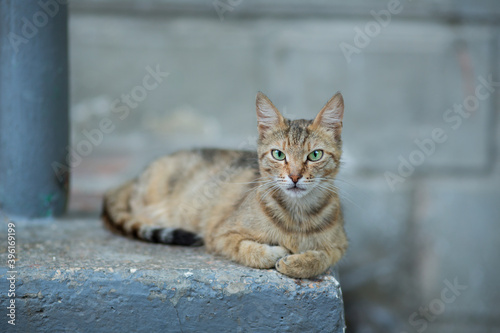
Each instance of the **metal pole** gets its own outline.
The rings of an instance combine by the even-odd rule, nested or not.
[[[66,209],[69,181],[69,171],[56,173],[54,169],[55,165],[68,165],[66,157],[69,138],[68,119],[68,45],[67,22],[67,0],[0,0],[0,209],[9,214],[27,217],[43,217],[61,215]]]

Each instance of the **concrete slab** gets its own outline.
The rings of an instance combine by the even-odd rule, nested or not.
[[[113,331],[138,332],[142,331],[187,332],[344,332],[344,322],[342,294],[334,269],[315,280],[301,280],[288,278],[273,270],[261,270],[245,267],[205,253],[204,248],[186,248],[147,243],[124,238],[107,231],[96,217],[88,218],[70,218],[54,221],[15,222],[16,251],[15,276],[15,327],[8,324],[7,309],[10,303],[6,279],[11,275],[4,264],[0,269],[2,318],[0,322],[0,331],[39,332],[109,332]],[[7,249],[7,218],[1,225],[1,249]],[[0,255],[2,264],[7,262],[7,252]]]

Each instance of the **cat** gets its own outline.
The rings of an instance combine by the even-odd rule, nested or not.
[[[264,269],[275,267],[277,271],[294,278],[312,278],[324,272],[342,257],[348,245],[345,233],[340,201],[334,182],[340,163],[342,143],[341,137],[344,102],[341,93],[335,94],[313,120],[286,120],[265,95],[259,91],[256,101],[259,138],[257,152],[211,149],[202,149],[178,152],[155,161],[137,178],[107,192],[104,197],[103,218],[108,225],[127,234],[143,240],[168,244],[195,246],[205,244],[207,250],[247,266]]]

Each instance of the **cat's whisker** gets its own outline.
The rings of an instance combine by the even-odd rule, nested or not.
[[[338,188],[334,186],[333,187],[329,186],[321,185],[323,184],[319,184],[317,185],[319,189],[325,190],[328,192],[337,194],[341,199],[346,201],[355,206],[358,208],[362,209],[355,201],[344,193],[340,192]]]
[[[272,190],[268,192],[262,199],[263,200],[264,200],[266,196],[274,194],[275,192],[279,190],[279,187],[274,187],[276,188],[270,189]]]
[[[256,178],[256,180],[249,182],[231,182],[227,184],[242,185],[255,184],[256,186],[251,187],[247,190],[242,193],[246,193],[263,187],[273,183],[276,181],[270,177],[265,176],[267,177],[262,177]]]
[[[264,176],[256,178],[252,181],[248,182],[228,182],[228,184],[246,184],[259,183],[271,181],[273,180],[273,178],[268,176]]]
[[[355,207],[361,208],[360,206],[356,204],[357,203],[353,200],[353,196],[344,188],[340,189],[339,187],[334,184],[330,184],[328,185],[332,186],[341,198],[346,200],[355,205],[357,206]]]
[[[275,192],[280,189],[280,188],[279,184],[273,184],[269,190],[268,190],[262,195],[260,200],[262,201],[269,195]]]
[[[271,186],[267,189],[266,189],[264,193],[261,197],[261,200],[263,200],[267,194],[278,186],[277,184],[271,184]]]
[[[241,185],[248,184],[256,184],[270,182],[268,181],[253,181],[251,182],[229,182],[226,184],[243,184]]]
[[[335,179],[322,177],[318,177],[315,179],[322,180],[329,180],[333,182],[334,183],[338,181],[346,184],[357,190],[358,190],[357,196],[362,196],[360,197],[366,198],[366,195],[364,195],[361,193],[359,192],[361,191],[359,187],[350,182],[338,177],[334,178]],[[350,195],[347,188],[343,186],[341,190],[343,190],[341,192],[345,194]]]
[[[261,185],[253,187],[244,192],[245,193],[251,191],[256,190],[263,187],[273,183],[272,181]]]
[[[341,179],[337,179],[335,180],[339,180],[344,183],[349,185],[350,187],[351,188],[343,186],[342,190],[346,193],[350,194],[348,190],[353,190],[356,192],[355,196],[360,198],[364,200],[369,200],[370,196],[365,192],[358,186]]]
[[[335,189],[332,189],[327,187],[323,185],[317,185],[317,188],[328,194],[332,195],[333,196],[334,194],[339,195]]]

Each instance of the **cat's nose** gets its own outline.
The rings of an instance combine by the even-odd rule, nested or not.
[[[290,174],[289,177],[295,184],[299,181],[300,178],[302,178],[302,175],[296,175]]]

